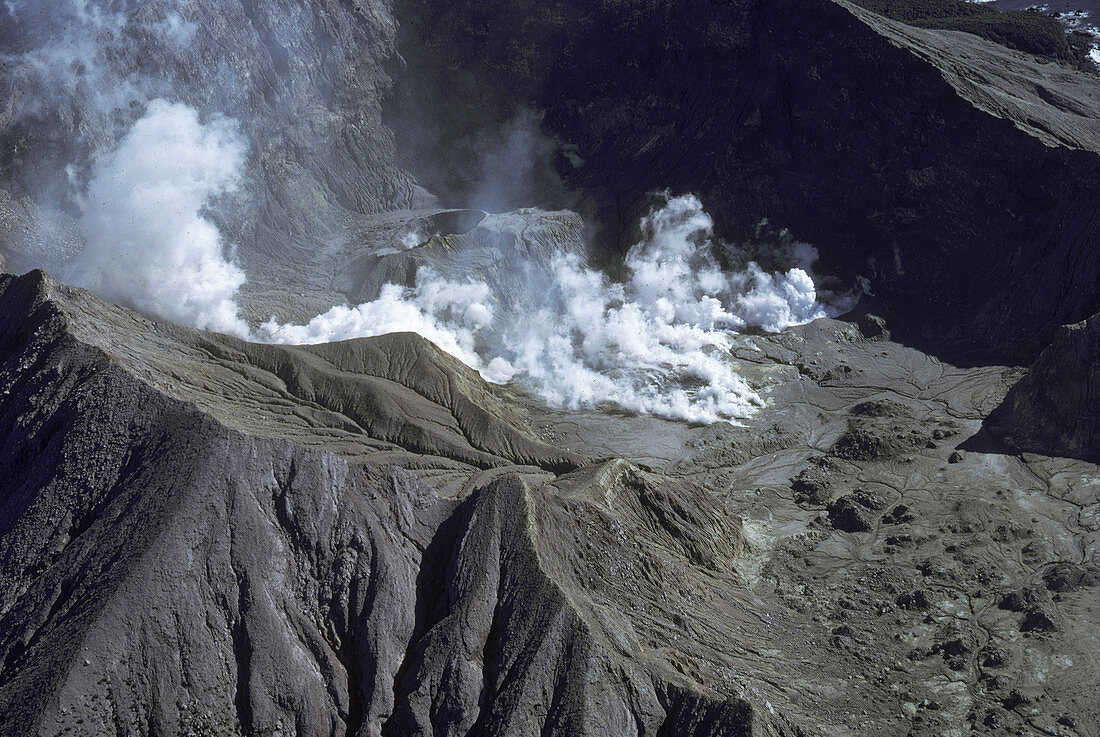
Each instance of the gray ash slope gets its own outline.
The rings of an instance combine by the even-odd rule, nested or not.
[[[505,388],[494,388],[414,334],[402,334],[309,348],[266,347],[152,321],[35,273],[3,279],[3,498],[0,713],[5,734],[832,734],[941,734],[965,724],[994,733],[1061,729],[1059,719],[1090,735],[1098,724],[1094,695],[1100,574],[1094,564],[1100,526],[1094,465],[1046,457],[989,455],[958,450],[1019,376],[1012,368],[956,369],[846,323],[824,320],[775,336],[743,336],[736,350],[744,374],[767,386],[768,406],[745,429],[545,409]]]
[[[267,348],[153,323],[35,273],[4,280],[5,392],[4,504],[3,711],[5,733],[127,733],[466,734],[651,732],[681,720],[732,730],[791,731],[735,692],[729,679],[704,685],[674,670],[575,582],[578,549],[564,543],[568,534],[600,540],[598,556],[638,555],[641,540],[668,550],[649,565],[682,567],[726,580],[728,616],[759,617],[733,563],[744,551],[739,520],[694,486],[655,479],[630,464],[592,464],[590,470],[569,474],[588,460],[576,453],[552,449],[523,430],[525,412],[497,396],[467,369],[412,334],[309,349]],[[584,496],[601,497],[616,510],[612,518]],[[759,621],[745,627],[745,637],[765,637]],[[613,524],[597,539],[585,529]],[[660,593],[655,569],[649,595]],[[673,627],[666,613],[655,626]]]
[[[1095,447],[1093,324],[1059,334],[1029,374],[995,365],[961,369],[889,340],[878,321],[820,321],[773,336],[738,336],[732,357],[768,403],[746,426],[697,427],[645,417],[549,410],[512,388],[496,386],[409,333],[307,348],[262,346],[153,321],[36,273],[0,281],[0,734],[68,734],[610,734],[1100,734],[1094,684],[1100,683],[1097,466],[1074,459]],[[1032,358],[1059,325],[1097,309],[1094,182],[1098,117],[1094,81],[959,34],[914,30],[838,2],[720,3],[667,19],[663,4],[600,4],[589,18],[572,2],[559,6],[569,22],[605,21],[622,43],[589,47],[623,60],[660,94],[577,84],[602,61],[580,53],[566,70],[538,44],[518,79],[512,65],[479,69],[479,42],[506,42],[492,21],[469,47],[425,39],[444,68],[460,56],[473,83],[495,92],[475,115],[440,93],[425,59],[395,57],[395,19],[385,5],[239,1],[190,7],[202,55],[164,53],[150,37],[115,38],[110,64],[132,72],[149,64],[195,107],[238,116],[256,142],[246,187],[214,209],[251,278],[245,306],[307,316],[336,301],[373,298],[383,279],[409,279],[421,261],[443,269],[461,246],[464,268],[501,272],[498,237],[535,249],[583,246],[583,220],[574,214],[443,215],[407,169],[448,198],[445,175],[418,170],[414,149],[383,122],[383,97],[391,82],[445,108],[457,135],[495,131],[521,103],[545,107],[544,127],[586,163],[559,172],[604,234],[625,232],[647,187],[697,189],[715,212],[749,225],[766,216],[818,245],[838,272],[867,274],[894,325],[939,351]],[[142,108],[104,118],[79,94],[32,125],[4,108],[4,253],[14,267],[35,262],[35,249],[55,249],[74,226],[67,214],[29,196],[59,185],[32,175],[58,176],[73,143],[106,151]],[[407,253],[391,246],[410,223],[446,221],[430,248]],[[637,28],[668,21],[655,47],[623,48]],[[7,73],[8,102],[37,95],[28,79]],[[700,68],[721,72],[729,89],[708,94]],[[676,44],[704,24],[700,58]],[[156,22],[171,5],[146,2],[139,8]],[[219,86],[228,67],[248,94]]]

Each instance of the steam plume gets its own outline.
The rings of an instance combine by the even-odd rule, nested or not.
[[[273,319],[261,327],[266,339],[281,342],[321,342],[409,329],[421,333],[481,372],[491,382],[517,381],[553,406],[573,408],[609,406],[635,412],[705,423],[748,417],[763,401],[736,372],[728,357],[731,332],[751,325],[774,331],[826,315],[817,301],[813,281],[805,270],[796,267],[783,274],[768,274],[754,263],[735,275],[722,272],[712,253],[712,221],[696,197],[674,197],[643,220],[644,239],[626,254],[627,281],[618,285],[571,253],[554,256],[548,270],[518,269],[532,302],[523,308],[501,309],[484,283],[453,283],[428,270],[422,270],[413,289],[388,285],[377,300],[354,307],[336,307],[303,325],[280,325]]]
[[[84,250],[62,266],[63,277],[102,296],[182,324],[244,336],[250,332],[246,323],[239,318],[235,294],[246,278],[243,271],[224,257],[220,232],[200,211],[210,198],[236,188],[244,162],[246,147],[232,122],[221,117],[202,125],[194,108],[157,99],[149,103],[147,115],[136,122],[117,150],[96,162],[79,225],[86,242]]]
[[[166,52],[178,53],[193,42],[198,26],[183,17],[184,4],[170,5],[139,28],[126,3],[58,0],[55,14],[28,0],[9,0],[0,13],[5,29],[29,29],[17,52],[3,57],[25,75],[24,94],[7,125],[29,125],[53,118],[82,122],[59,147],[68,202],[86,245],[76,256],[59,263],[39,254],[40,264],[106,298],[179,323],[272,342],[313,343],[411,330],[424,336],[497,383],[515,381],[555,407],[607,407],[705,423],[745,418],[763,403],[737,372],[729,357],[732,333],[753,326],[774,331],[825,315],[811,276],[803,266],[772,274],[749,260],[735,271],[723,270],[714,256],[713,222],[693,195],[669,198],[642,221],[643,239],[625,256],[623,282],[613,282],[574,253],[562,252],[538,263],[519,254],[510,262],[515,293],[526,295],[522,305],[510,301],[483,282],[456,279],[422,268],[412,288],[388,283],[371,303],[336,306],[302,324],[280,324],[274,317],[253,332],[240,316],[236,297],[247,276],[231,257],[207,209],[241,184],[249,145],[233,120],[179,102],[166,80],[143,75],[139,66],[110,57],[110,39],[126,33],[153,37]],[[524,112],[482,144],[471,199],[491,210],[532,202],[561,182],[546,181],[556,146],[538,133],[538,115]],[[411,231],[401,242],[407,248],[416,248],[422,235]]]

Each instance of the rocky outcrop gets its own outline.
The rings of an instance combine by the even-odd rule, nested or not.
[[[984,430],[990,436],[1017,450],[1100,461],[1100,315],[1085,321],[1061,328],[1050,345],[1039,356],[1026,375],[1011,390],[1003,403],[986,420]]]

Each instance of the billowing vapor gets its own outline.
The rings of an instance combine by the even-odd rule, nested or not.
[[[712,221],[695,196],[668,197],[642,221],[642,239],[625,256],[622,281],[614,281],[570,250],[536,262],[518,251],[510,263],[510,293],[525,295],[521,305],[493,291],[489,282],[456,278],[422,267],[412,287],[387,283],[373,302],[334,307],[303,324],[284,324],[273,318],[253,331],[241,316],[237,297],[246,278],[211,217],[210,209],[242,184],[250,146],[234,120],[179,102],[168,82],[110,57],[108,40],[124,32],[155,38],[161,49],[183,51],[199,30],[183,3],[152,17],[130,12],[126,3],[71,1],[57,3],[57,14],[46,13],[31,0],[5,2],[7,27],[30,29],[18,54],[0,59],[19,68],[28,91],[8,124],[32,126],[51,108],[72,124],[72,139],[59,144],[55,158],[65,177],[51,179],[56,208],[63,200],[85,244],[77,254],[58,257],[25,248],[26,260],[56,271],[68,281],[159,318],[257,340],[284,343],[314,343],[414,330],[497,383],[516,382],[555,408],[609,408],[705,423],[748,417],[763,401],[737,372],[729,354],[733,334],[750,326],[775,331],[825,315],[806,264],[773,274],[746,258],[725,258],[739,266],[723,269],[716,257]],[[492,211],[540,201],[540,194],[560,186],[549,163],[557,148],[538,132],[538,115],[524,112],[483,143],[470,197],[473,204]],[[411,230],[397,240],[405,249],[417,248],[430,233]]]
[[[148,104],[147,114],[136,122],[115,151],[95,163],[78,224],[87,245],[61,268],[63,277],[102,296],[179,323],[247,337],[248,325],[239,317],[235,296],[245,279],[244,272],[225,257],[221,235],[213,223],[202,215],[202,208],[213,197],[236,188],[244,164],[246,147],[233,122],[223,118],[201,123],[194,108],[157,99]]]
[[[387,284],[378,300],[355,307],[338,306],[303,325],[279,325],[274,319],[261,327],[265,339],[281,342],[321,342],[407,330],[421,333],[481,372],[490,382],[517,382],[555,407],[607,407],[704,423],[748,417],[763,402],[737,373],[728,357],[732,332],[750,325],[774,331],[826,315],[808,273],[799,267],[782,274],[768,274],[751,262],[742,273],[723,273],[712,253],[712,221],[696,197],[689,195],[670,199],[643,221],[644,238],[625,257],[628,279],[617,284],[570,253],[553,257],[549,270],[519,269],[532,302],[520,308],[501,309],[485,283],[453,283],[424,269],[411,289]]]
[[[307,344],[407,331],[415,332],[430,340],[442,349],[475,368],[482,368],[482,362],[476,347],[478,335],[492,327],[493,313],[488,285],[478,283],[461,283],[448,281],[429,269],[421,269],[414,289],[392,284],[385,284],[378,299],[355,307],[337,306],[314,318],[306,325],[279,324],[274,318],[261,326],[258,339],[281,343]]]
[[[247,337],[250,329],[239,316],[235,297],[246,276],[228,257],[219,229],[203,212],[219,196],[236,189],[244,171],[248,147],[235,122],[217,114],[201,119],[195,107],[172,100],[168,82],[129,66],[113,52],[113,44],[127,35],[144,37],[153,48],[182,50],[192,42],[199,28],[170,3],[158,13],[137,13],[128,3],[63,0],[46,4],[33,0],[6,2],[3,32],[18,34],[17,54],[5,54],[1,60],[18,77],[22,93],[4,125],[58,129],[56,160],[63,165],[68,191],[34,192],[51,208],[67,200],[84,245],[71,259],[33,247],[15,248],[23,257],[20,262],[49,268],[68,281],[107,298],[176,322]]]

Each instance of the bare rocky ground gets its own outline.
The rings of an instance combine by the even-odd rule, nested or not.
[[[514,303],[525,296],[506,268],[513,255],[537,266],[558,251],[583,252],[593,223],[627,244],[649,190],[696,191],[719,216],[750,226],[764,218],[817,245],[836,273],[867,275],[890,320],[820,321],[776,335],[742,335],[730,357],[768,402],[745,426],[696,426],[611,412],[550,411],[517,388],[496,386],[409,333],[306,348],[264,346],[156,322],[35,273],[0,277],[0,735],[824,735],[1099,734],[1100,493],[1097,318],[1059,329],[1096,312],[1100,255],[1095,193],[1100,105],[1095,80],[964,34],[907,28],[842,1],[680,3],[690,11],[662,15],[661,4],[594,3],[507,3],[499,28],[479,21],[482,3],[232,1],[186,6],[199,31],[190,49],[163,49],[141,31],[177,6],[144,2],[103,62],[120,78],[146,73],[203,113],[235,116],[256,147],[245,187],[212,210],[250,278],[240,299],[249,320],[305,320],[335,304],[372,300],[385,280],[410,285],[421,267],[488,280],[495,299]],[[0,261],[13,271],[63,260],[81,246],[75,219],[31,195],[67,188],[63,164],[111,150],[143,104],[106,116],[81,92],[26,118],[44,88],[16,64],[0,75],[9,102],[0,116]],[[586,163],[558,172],[603,222],[562,210],[445,210],[395,158],[422,130],[387,119],[390,93],[408,94],[447,125],[441,151],[491,132],[523,105],[546,110],[542,129]],[[996,355],[1033,366],[959,368],[890,340],[887,327],[979,365]],[[0,27],[4,40],[53,32],[45,4]],[[416,7],[425,8],[432,32],[416,38]]]
[[[746,426],[696,427],[649,418],[547,411],[512,387],[494,387],[417,336],[397,335],[303,348],[263,346],[151,321],[36,273],[2,279],[2,534],[0,538],[0,713],[5,734],[938,734],[1097,734],[1099,476],[1097,467],[1084,461],[968,450],[968,442],[1022,372],[998,367],[960,370],[887,340],[878,321],[820,321],[776,335],[742,336],[734,356],[769,402]]]
[[[600,444],[591,425],[569,419],[554,428],[604,452],[638,458],[670,477],[707,488],[744,522],[748,552],[742,569],[752,593],[781,611],[777,617],[798,634],[777,627],[767,646],[791,668],[780,682],[790,710],[814,716],[811,722],[820,733],[901,734],[1096,734],[1098,721],[1096,685],[1100,681],[1095,610],[1100,607],[1097,544],[1100,527],[1100,472],[1090,463],[1029,453],[975,452],[965,448],[1022,372],[1007,368],[958,369],[876,335],[880,326],[821,320],[776,336],[746,338],[737,356],[762,372],[770,405],[744,428],[658,429],[661,422],[637,420],[636,434]]]

